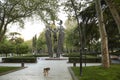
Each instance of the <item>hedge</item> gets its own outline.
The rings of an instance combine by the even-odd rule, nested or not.
[[[28,63],[36,63],[37,61],[37,59],[33,57],[13,57],[11,58],[2,58],[2,62],[5,63],[19,63],[23,62]]]
[[[49,57],[49,55],[47,54],[38,54],[36,55],[32,55],[22,56],[25,57]]]
[[[79,57],[81,55],[78,53],[72,53],[70,54],[64,54],[61,56],[66,57]],[[97,56],[99,54],[96,53],[92,54],[88,54],[87,52],[86,56]],[[85,55],[84,53],[83,56]]]
[[[85,58],[87,59],[83,58],[82,60],[83,64],[86,60],[87,63],[100,63],[101,62],[101,58]],[[80,58],[78,57],[69,57],[69,63],[79,63],[80,62]]]
[[[45,54],[41,55],[32,55],[35,57],[49,57],[49,55],[48,54]]]

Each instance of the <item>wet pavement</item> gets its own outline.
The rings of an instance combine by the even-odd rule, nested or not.
[[[72,80],[72,78],[68,70],[68,67],[71,66],[72,66],[72,64],[68,64],[67,61],[68,60],[44,60],[44,58],[40,58],[42,59],[39,59],[37,63],[31,63],[33,64],[27,63],[25,65],[27,68],[14,72],[4,75],[0,76],[0,80]],[[13,63],[8,63],[10,64],[6,63],[0,63],[0,66],[18,66],[22,65],[18,63],[17,64]],[[50,69],[49,73],[47,77],[45,76],[44,76],[43,72],[43,68],[44,68],[46,67],[50,67]],[[90,66],[91,65],[101,65],[99,64],[86,64]],[[76,65],[79,66],[79,64]]]

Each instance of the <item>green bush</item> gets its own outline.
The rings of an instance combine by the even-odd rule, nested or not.
[[[37,61],[37,59],[33,57],[13,57],[11,58],[2,58],[2,62],[7,63],[19,63],[23,62],[28,63],[36,63]]]
[[[16,46],[16,54],[22,55],[20,54],[27,54],[29,50],[29,49],[28,45],[24,44],[20,44]]]
[[[71,53],[69,54],[64,54],[61,56],[66,57],[79,57],[81,55],[78,53]]]
[[[43,54],[39,55],[32,55],[35,57],[48,57],[50,55],[45,54],[41,55]]]
[[[101,62],[101,58],[97,58],[93,57],[95,58],[85,58],[87,59],[83,58],[82,61],[82,62],[93,63],[100,63]],[[79,63],[80,62],[80,58],[78,57],[69,57],[69,63]]]
[[[23,57],[49,57],[49,55],[47,54],[39,54],[37,55],[28,55]]]
[[[80,55],[80,53],[71,53],[69,54],[64,54],[61,56],[68,57],[79,57]],[[93,53],[89,54],[91,53],[86,53],[87,56],[93,56],[95,57],[99,54],[97,53]],[[83,53],[83,55],[84,55],[84,54]]]

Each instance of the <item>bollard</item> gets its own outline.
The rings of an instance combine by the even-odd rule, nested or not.
[[[21,65],[21,67],[24,67],[24,62],[22,62]]]
[[[73,66],[76,67],[76,63],[74,62],[73,61]]]

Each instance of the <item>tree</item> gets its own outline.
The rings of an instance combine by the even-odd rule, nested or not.
[[[118,27],[119,32],[120,34],[120,16],[116,6],[118,2],[119,4],[120,2],[119,0],[105,0],[105,1],[109,7],[110,11],[111,12],[114,19]]]
[[[7,55],[6,56],[6,58],[8,54],[11,53],[15,53],[15,46],[10,43],[7,41],[8,42],[1,43],[0,46],[0,53]]]
[[[28,40],[23,42],[27,45],[28,45],[29,49],[29,52],[32,53],[32,40]]]
[[[85,40],[84,35],[84,28],[81,22],[81,20],[79,16],[80,11],[82,10],[81,7],[83,6],[82,3],[83,2],[87,1],[85,0],[81,0],[83,1],[77,0],[67,0],[65,3],[65,11],[67,11],[69,16],[71,16],[75,17],[75,18],[77,22],[77,27],[79,38],[79,43],[78,43],[80,47],[80,77],[82,74],[82,54],[84,50],[85,46],[84,42],[85,44],[84,40],[85,42],[84,38]],[[83,8],[87,7],[86,6],[85,4]],[[90,0],[86,0],[88,1]]]
[[[27,45],[23,43],[22,44],[16,45],[16,54],[20,55],[23,54],[27,54],[29,50],[29,49],[28,45]]]
[[[82,22],[85,24],[86,28],[85,26],[86,32],[86,43],[87,41],[86,45],[91,45],[88,43],[92,43],[90,42],[94,43],[94,41],[97,41],[97,43],[100,37],[99,36],[99,32],[98,32],[99,30],[97,26],[97,22],[98,24],[95,8],[95,4],[93,3],[91,3],[88,7],[81,11],[79,16],[81,16]],[[117,26],[112,16],[112,14],[111,14],[109,9],[103,0],[101,2],[101,4],[103,12],[104,21],[105,27],[107,34],[108,38],[108,42],[109,46],[110,46],[112,47],[108,49],[110,49],[115,47],[115,44],[113,47],[113,43],[115,42],[117,42],[120,40],[118,39],[114,39],[116,35],[117,36],[119,32],[118,31]],[[120,11],[119,9],[118,9],[117,10],[119,13]],[[111,42],[111,40],[114,40],[114,42]]]
[[[37,49],[39,53],[40,53],[45,50],[46,50],[46,44],[45,35],[45,31],[43,31],[39,36],[37,40]]]
[[[1,1],[0,2],[0,41],[1,41],[6,32],[8,28],[8,24],[15,23],[19,23],[21,28],[22,26],[23,28],[25,18],[31,17],[34,15],[32,14],[37,15],[41,18],[41,21],[42,19],[45,23],[48,20],[54,19],[56,14],[56,11],[54,11],[59,9],[57,9],[58,7],[57,0],[49,0],[51,1],[47,0],[3,0]]]
[[[16,32],[12,32],[8,34],[10,35],[9,36],[10,40],[15,40],[17,36],[22,35],[20,33]]]
[[[88,4],[90,5],[87,7],[79,13],[80,18],[81,16],[82,23],[84,27],[84,34],[86,47],[88,47],[89,52],[92,48],[93,50],[92,45],[94,45],[96,44],[96,41],[97,43],[100,37],[99,33],[99,29],[97,25],[97,20],[95,8],[95,4],[94,3],[90,3],[92,4]]]
[[[108,43],[106,31],[105,26],[103,19],[103,16],[101,7],[100,0],[95,0],[96,6],[96,10],[98,17],[98,21],[100,33],[101,41],[101,45],[102,59],[102,66],[105,68],[109,68],[110,67],[109,58],[108,47]]]
[[[78,44],[79,42],[79,35],[77,30],[75,30],[79,28],[75,28],[78,26],[75,27],[69,31],[67,29],[66,34],[66,46],[67,44],[66,48],[67,46],[70,50],[70,52],[76,51],[79,52],[80,45]]]
[[[80,18],[79,18],[78,13],[80,12],[81,9],[81,2],[80,2],[76,0],[74,1],[74,0],[70,0],[66,2],[66,4],[65,5],[67,8],[66,10],[72,13],[70,13],[73,14],[77,22],[77,27],[78,27],[78,34],[79,34],[79,43],[78,44],[80,44],[80,76],[82,76],[82,53],[83,53],[83,49],[84,49],[84,42],[83,42],[84,40],[83,40],[83,31],[82,31],[82,27],[80,26]],[[72,12],[71,11],[72,11]]]
[[[35,53],[36,55],[37,51],[37,36],[35,35],[32,40],[32,49],[33,53]]]
[[[23,40],[20,36],[21,34],[17,32],[12,32],[7,36],[9,37],[9,41],[15,45],[20,44],[24,42],[24,38]]]
[[[76,34],[75,30],[77,26],[76,24],[77,24],[75,19],[69,17],[66,21],[65,24],[66,27],[65,32],[65,44],[64,44],[67,51],[67,52],[71,52],[71,50],[79,48],[80,47],[74,45],[77,44],[78,42],[78,36],[76,37],[77,34]]]

